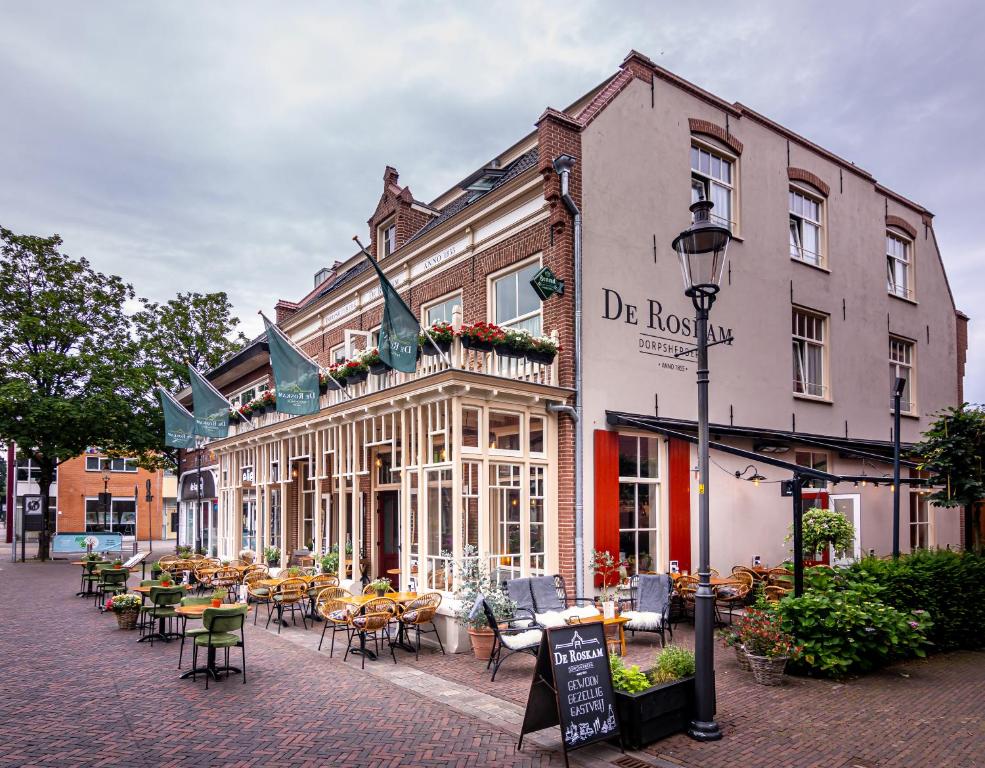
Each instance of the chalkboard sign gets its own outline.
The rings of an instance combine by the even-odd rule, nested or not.
[[[567,764],[567,751],[615,737],[619,732],[603,623],[599,621],[547,629],[541,642],[518,747],[522,747],[523,734],[559,725]]]

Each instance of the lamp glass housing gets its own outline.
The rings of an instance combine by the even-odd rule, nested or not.
[[[710,212],[714,204],[709,200],[700,200],[689,206],[693,216],[693,224],[677,236],[673,242],[673,246],[678,255],[682,271],[686,295],[692,296],[698,294],[716,294],[720,288],[727,256],[728,245],[731,239],[731,232],[726,228],[710,222]]]

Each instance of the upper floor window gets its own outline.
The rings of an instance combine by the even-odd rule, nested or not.
[[[891,336],[889,340],[889,359],[891,404],[897,379],[903,379],[905,383],[900,404],[900,411],[908,413],[914,411],[915,407],[912,384],[913,364],[913,343],[902,339]]]
[[[114,472],[137,472],[137,467],[136,460],[129,458],[109,458],[90,455],[86,455],[86,471],[100,471],[104,469]]]
[[[329,355],[329,364],[332,365],[344,362],[346,358],[346,344],[341,344],[331,348]]]
[[[691,158],[691,203],[701,200],[710,200],[715,204],[710,215],[713,221],[734,230],[735,220],[733,214],[734,179],[735,159],[724,154],[701,145],[692,144],[690,152]]]
[[[383,259],[387,257],[396,250],[396,228],[394,220],[391,219],[380,226],[378,230],[378,258]]]
[[[890,229],[886,234],[887,282],[887,289],[890,294],[909,299],[913,297],[911,268],[912,258],[912,241],[904,236]]]
[[[31,482],[38,483],[40,479],[40,466],[31,459],[17,461],[16,468],[16,477],[18,482]],[[57,480],[57,466],[53,475],[53,482]]]
[[[789,206],[790,254],[792,258],[817,266],[822,266],[823,262],[822,249],[822,203],[820,199],[811,196],[799,188],[791,187],[789,194]]]
[[[451,323],[453,314],[454,306],[462,307],[462,295],[459,293],[426,307],[424,320],[427,327],[435,324],[441,322]]]
[[[268,383],[257,383],[230,398],[230,403],[235,407],[239,407],[257,399],[263,392],[269,389]]]
[[[542,334],[541,302],[530,283],[535,274],[541,268],[539,262],[534,262],[520,268],[493,281],[493,302],[495,314],[493,322],[499,326],[528,331],[536,337]]]
[[[792,314],[793,389],[794,393],[820,397],[825,397],[827,393],[825,363],[825,331],[826,319],[822,316],[794,307]]]
[[[824,452],[805,450],[795,451],[794,460],[797,465],[813,469],[822,472],[828,472],[828,455]],[[803,484],[805,487],[814,488],[827,488],[827,481],[816,478],[812,478]]]

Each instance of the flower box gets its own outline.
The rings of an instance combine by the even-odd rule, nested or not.
[[[390,366],[381,360],[375,363],[369,364],[369,372],[373,374],[378,376],[383,375],[390,370]]]
[[[552,364],[557,354],[557,350],[551,351],[546,351],[531,349],[526,352],[526,357],[529,362],[547,365]]]
[[[345,379],[346,385],[354,385],[367,381],[369,370],[366,368],[361,370],[354,370],[347,375]]]
[[[435,339],[433,343],[429,340],[425,338],[420,347],[421,353],[425,356],[438,356],[449,353],[451,348],[452,340],[445,340]]]
[[[614,692],[621,732],[627,747],[637,750],[660,739],[686,730],[693,718],[694,700],[694,676],[660,684],[638,693]]]

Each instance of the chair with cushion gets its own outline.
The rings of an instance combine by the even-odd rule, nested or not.
[[[766,581],[768,585],[780,587],[787,589],[792,588],[793,584],[793,574],[790,570],[783,568],[771,568],[767,574]]]
[[[347,642],[351,642],[351,618],[359,608],[353,604],[341,599],[341,595],[336,596],[336,590],[345,592],[337,587],[327,587],[320,592],[316,599],[316,612],[324,621],[323,629],[317,650],[321,650],[327,628],[331,627],[333,632],[330,650],[330,658],[334,655],[335,634],[344,631],[347,635]]]
[[[244,685],[246,681],[245,646],[245,637],[244,628],[247,606],[240,605],[215,608],[206,608],[203,614],[203,626],[205,632],[196,636],[193,642],[193,670],[197,668],[197,655],[199,647],[206,648],[209,658],[207,667],[216,673],[222,669],[228,671],[237,671],[230,668],[229,661],[229,649],[235,647],[242,648],[242,667],[241,671]],[[225,664],[223,668],[215,668],[215,651],[220,648],[225,649]],[[210,673],[206,672],[206,689],[208,689]],[[193,681],[196,675],[193,671]]]
[[[360,654],[362,658],[362,668],[365,668],[366,648],[366,641],[369,637],[373,638],[377,657],[379,653],[379,639],[382,634],[385,640],[389,641],[389,626],[397,611],[396,602],[390,598],[384,597],[378,597],[363,604],[361,613],[352,615],[350,622],[352,630],[344,659],[345,661],[352,650],[352,638],[358,634],[360,638]],[[393,659],[396,664],[395,654]]]
[[[420,642],[421,634],[435,633],[442,655],[445,654],[439,633],[434,622],[434,617],[443,597],[437,592],[431,592],[416,598],[408,604],[398,608],[397,618],[400,624],[401,630],[409,639],[409,634],[412,629],[416,632],[415,658],[419,660]],[[431,628],[422,630],[422,626],[430,625]],[[394,644],[391,642],[391,652],[394,652]]]
[[[187,629],[187,622],[189,617],[181,615],[181,643],[179,653],[179,661],[178,668],[181,669],[184,645],[186,637],[193,638],[201,634],[208,633],[204,627],[195,627],[191,629]],[[210,597],[183,597],[180,602],[181,606],[202,605],[208,605],[212,602]]]
[[[308,594],[308,598],[310,606],[310,613],[316,616],[316,600],[322,589],[329,587],[338,586],[338,577],[332,574],[320,574],[312,577],[309,582]]]
[[[306,616],[304,605],[307,599],[307,582],[300,578],[289,578],[279,584],[272,597],[272,607],[268,614],[268,618],[265,627],[268,627],[275,608],[277,613],[278,635],[284,622],[283,617],[285,610],[290,610],[292,618],[292,623],[296,625],[295,612],[300,610],[304,628],[307,629]]]
[[[671,577],[667,574],[638,574],[630,578],[630,610],[622,610],[621,617],[630,619],[623,629],[633,632],[654,632],[660,635],[661,646],[665,646],[665,632],[669,631],[673,639],[673,633],[670,623],[670,610],[673,591]]]
[[[515,620],[502,622],[497,620],[488,604],[483,600],[483,610],[488,626],[494,633],[493,649],[486,667],[492,667],[492,673],[491,682],[494,682],[497,671],[505,660],[516,653],[528,653],[536,657],[542,640],[544,629],[538,625],[515,626]],[[500,627],[504,622],[507,627]]]
[[[268,606],[268,614],[270,613],[274,588],[258,583],[267,579],[267,574],[262,571],[251,571],[244,576],[244,581],[247,591],[247,603],[251,602]],[[256,624],[259,611],[254,611],[254,623]]]
[[[721,608],[728,608],[728,624],[732,624],[734,607],[745,604],[751,590],[751,586],[741,579],[727,584],[717,586],[714,590],[715,594],[715,605],[719,623],[725,624],[721,619]]]
[[[213,586],[212,578],[220,570],[207,561],[200,561],[196,566],[193,572],[195,581],[200,592],[210,590],[214,587]]]
[[[532,578],[515,578],[503,582],[503,588],[507,595],[517,606],[515,616],[518,627],[522,621],[529,619],[528,623],[535,623],[535,606],[530,584]]]
[[[149,639],[152,646],[155,638],[159,637],[166,642],[172,637],[180,636],[173,631],[173,621],[177,616],[174,610],[186,593],[185,587],[177,586],[166,587],[160,586],[152,586],[149,595],[151,605],[142,607],[145,620],[143,624],[144,635],[140,638],[139,642]],[[162,624],[166,622],[171,625],[171,632],[160,627],[155,628],[155,622]]]
[[[211,575],[211,585],[213,589],[220,588],[227,590],[227,600],[235,601],[236,592],[240,582],[240,572],[234,568],[222,568]]]
[[[683,611],[683,616],[686,620],[689,616],[693,620],[694,616],[696,592],[699,579],[697,576],[690,575],[682,576],[677,582],[676,588],[682,602]]]
[[[772,585],[768,585],[763,589],[764,597],[768,602],[777,603],[793,591],[783,587]]]
[[[536,623],[544,627],[562,626],[570,619],[585,619],[600,615],[596,607],[594,598],[576,597],[568,598],[563,577],[556,575],[530,578],[530,585],[536,619]]]

